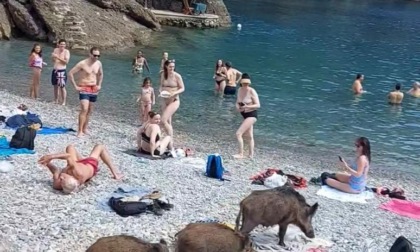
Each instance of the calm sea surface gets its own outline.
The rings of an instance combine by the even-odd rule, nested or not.
[[[150,62],[155,87],[156,87],[161,51],[168,51],[171,58],[176,59],[177,71],[183,76],[187,91],[181,96],[181,106],[175,117],[175,130],[182,128],[235,142],[234,134],[242,119],[235,110],[233,98],[220,99],[213,96],[213,83],[212,78],[215,61],[220,58],[231,61],[236,68],[251,75],[253,79],[253,85],[259,94],[262,106],[255,129],[257,148],[295,149],[313,155],[330,155],[335,159],[339,153],[351,159],[354,139],[358,136],[366,136],[371,140],[374,166],[420,173],[420,100],[406,96],[402,107],[390,107],[386,101],[386,95],[393,87],[397,81],[402,83],[404,91],[408,90],[414,80],[420,81],[420,4],[407,1],[365,0],[326,1],[322,0],[301,0],[289,1],[267,0],[250,0],[246,1],[226,0],[234,23],[233,28],[214,30],[193,30],[165,28],[165,32],[159,34],[154,45],[142,49]],[[131,57],[135,53],[134,49],[123,53],[113,54],[102,51],[105,75],[104,86],[98,102],[98,110],[113,115],[119,115],[127,122],[136,123],[137,117],[135,102],[141,79],[130,74]],[[33,42],[20,41],[0,42],[0,88],[21,95],[27,95],[28,76],[27,57]],[[364,88],[369,91],[361,97],[352,96],[350,88],[356,73],[365,74]],[[52,91],[49,81],[51,66],[47,66],[43,72],[42,97],[51,101]],[[77,103],[77,95],[70,86],[71,105]],[[84,56],[73,55],[70,63],[71,67]],[[52,52],[52,47],[44,47],[45,59]],[[242,30],[236,30],[236,23],[242,23]]]

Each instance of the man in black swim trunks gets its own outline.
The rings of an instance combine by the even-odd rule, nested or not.
[[[226,86],[224,90],[224,94],[227,95],[235,95],[236,93],[236,87],[241,77],[242,73],[236,69],[232,67],[232,63],[231,62],[227,62],[225,63],[227,70],[227,77],[228,81]]]

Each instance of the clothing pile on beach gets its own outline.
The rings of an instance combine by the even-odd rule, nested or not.
[[[282,186],[287,183],[290,183],[296,189],[306,188],[307,186],[307,182],[305,178],[298,176],[290,174],[286,174],[281,170],[279,169],[269,168],[264,171],[258,173],[250,178],[251,181],[252,179],[252,184],[263,185],[268,186],[266,187],[272,188],[280,186]]]
[[[6,126],[13,129],[21,127],[30,126],[34,124],[39,124],[39,128],[43,127],[42,126],[42,122],[40,118],[37,114],[31,113],[28,108],[25,104],[20,104],[18,107],[11,109],[4,106],[0,106],[0,125],[4,127],[5,126]]]
[[[169,203],[169,201],[162,197],[162,193],[158,191],[154,191],[148,194],[140,196],[136,195],[135,196],[117,197],[111,197],[108,203],[112,210],[113,210],[119,215],[123,217],[138,215],[144,213],[152,213],[159,216],[163,215],[163,211],[168,211],[173,208],[173,205]]]

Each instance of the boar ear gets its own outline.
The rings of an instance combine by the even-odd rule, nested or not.
[[[310,207],[309,214],[310,216],[311,214],[311,216],[315,214],[317,210],[319,205],[317,204],[319,203],[315,203],[314,205]]]
[[[165,245],[167,245],[167,243],[164,239],[160,239],[159,243]]]

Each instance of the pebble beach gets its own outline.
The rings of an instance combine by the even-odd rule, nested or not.
[[[216,219],[234,224],[239,208],[239,202],[258,186],[251,185],[250,176],[268,168],[278,168],[288,173],[303,176],[308,180],[324,171],[336,172],[341,170],[337,166],[336,153],[331,153],[334,158],[316,157],[288,150],[263,151],[256,146],[257,151],[254,160],[235,160],[230,156],[236,152],[236,142],[220,143],[212,136],[192,135],[174,126],[176,148],[188,147],[195,150],[194,158],[146,161],[122,152],[128,149],[135,149],[137,126],[121,122],[116,118],[94,112],[90,125],[91,135],[79,139],[72,133],[57,135],[38,135],[35,140],[35,155],[12,155],[14,170],[8,173],[0,173],[0,189],[2,197],[0,204],[0,251],[16,252],[57,251],[83,252],[99,238],[112,235],[129,234],[153,242],[163,238],[171,244],[174,240],[174,235],[189,223],[205,219]],[[375,197],[366,204],[344,203],[315,195],[320,186],[308,185],[307,189],[298,190],[312,206],[317,201],[320,206],[313,220],[316,236],[334,242],[334,246],[328,251],[361,251],[367,241],[371,241],[375,252],[388,251],[397,237],[404,234],[415,246],[420,244],[419,221],[404,217],[379,209],[380,204],[390,199],[383,197]],[[65,195],[52,189],[52,178],[48,169],[37,164],[37,160],[43,155],[63,151],[67,145],[72,144],[84,155],[88,154],[94,145],[99,143],[106,145],[114,163],[125,176],[121,181],[113,180],[106,166],[100,162],[100,172],[82,191],[72,195]],[[103,211],[97,202],[107,197],[121,185],[159,190],[175,207],[161,216],[149,214],[123,218],[112,212]],[[49,102],[29,100],[0,90],[0,106],[6,106],[12,109],[22,103],[27,105],[30,112],[39,114],[45,126],[77,128],[78,108],[59,106]],[[418,175],[406,174],[391,170],[375,169],[374,164],[369,175],[369,186],[403,187],[408,199],[416,201],[420,199]],[[220,181],[204,177],[205,159],[211,153],[219,153],[223,156],[225,168],[230,172],[229,181]],[[9,140],[14,132],[10,130],[0,130]]]

